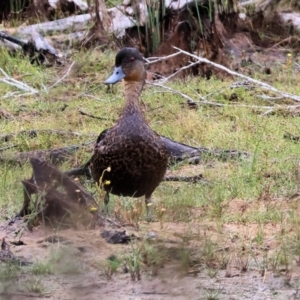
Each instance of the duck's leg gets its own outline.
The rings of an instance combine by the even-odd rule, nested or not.
[[[106,192],[104,199],[105,209],[105,213],[108,214],[108,210],[109,196],[109,192]]]
[[[151,194],[147,196],[146,194],[145,199],[146,209],[147,213],[147,217],[146,217],[148,222],[152,221],[151,207],[152,203],[151,198]]]

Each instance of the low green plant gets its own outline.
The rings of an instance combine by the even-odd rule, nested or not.
[[[25,282],[27,291],[29,292],[36,293],[41,295],[45,294],[47,290],[46,289],[41,279],[37,278],[32,278]]]
[[[52,274],[54,273],[53,266],[53,265],[50,261],[44,262],[40,261],[36,261],[38,262],[34,263],[31,269],[32,273],[35,275]]]
[[[221,296],[222,289],[209,289],[205,290],[205,300],[219,300],[220,298],[220,294]]]
[[[105,277],[109,280],[111,280],[114,274],[116,274],[122,263],[122,262],[119,258],[114,255],[111,255],[110,257],[103,262],[100,262],[99,265],[100,268]]]
[[[159,272],[159,269],[162,268],[167,258],[167,249],[162,245],[157,245],[153,244],[153,245],[147,241],[144,241],[141,245],[141,251],[140,249],[142,259],[143,267],[144,265],[147,272],[150,276],[157,276]]]
[[[2,282],[14,279],[15,278],[20,274],[20,269],[19,264],[13,261],[8,260],[5,262],[0,262],[0,279]]]
[[[122,257],[125,267],[128,271],[131,277],[132,282],[133,281],[139,280],[141,279],[142,259],[142,255],[140,249],[140,245],[137,243],[132,242],[131,244],[130,242],[130,249],[128,253]]]

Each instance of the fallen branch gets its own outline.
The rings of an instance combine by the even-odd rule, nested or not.
[[[41,65],[47,61],[51,61],[59,64],[63,64],[62,55],[54,48],[49,43],[45,38],[35,31],[30,31],[30,38],[26,41],[13,37],[2,31],[0,31],[0,40],[5,40],[20,46],[24,54],[28,55],[31,61],[32,62],[36,62]]]
[[[73,31],[81,31],[87,29],[92,19],[91,14],[82,14],[84,15],[73,16],[69,17],[48,22],[30,25],[25,27],[21,27],[16,30],[17,33],[22,36],[30,36],[32,32],[39,32],[40,34],[47,35],[57,34],[59,32],[64,32],[72,30]]]
[[[24,92],[29,92],[32,94],[40,93],[39,92],[39,91],[33,88],[28,85],[13,78],[8,76],[8,74],[1,68],[0,67],[0,71],[4,76],[4,78],[0,78],[0,81],[9,85],[16,87],[21,90],[26,91]]]
[[[107,118],[95,116],[84,112],[84,111],[79,110],[79,113],[84,116],[87,116],[91,118],[102,120],[107,120],[105,121],[109,120]]]
[[[231,70],[222,65],[213,62],[205,58],[197,56],[193,54],[176,47],[172,47],[177,50],[181,53],[189,56],[196,60],[199,63],[206,63],[211,65],[226,72],[231,75],[242,78],[248,81],[260,86],[262,88],[275,93],[279,94],[284,97],[287,98],[291,99],[298,102],[300,101],[300,96],[299,96],[282,91],[268,84],[245,75]]]
[[[181,53],[178,52],[176,52],[167,56],[161,57],[152,57],[144,58],[145,62],[146,60],[146,65],[154,64],[155,63],[166,60],[167,59],[177,56]]]
[[[172,74],[167,77],[164,78],[159,81],[162,83],[163,83],[174,77],[181,72],[188,69],[193,67],[194,66],[199,64],[199,62],[191,62],[187,65],[182,67],[177,70]]]
[[[4,134],[6,135],[0,135],[0,140],[7,142],[11,140],[13,138],[18,136],[19,135],[25,135],[31,138],[37,137],[40,134],[53,134],[65,136],[85,136],[94,137],[97,135],[91,134],[84,134],[72,131],[53,130],[49,129],[50,130],[44,129],[39,130],[37,129],[34,129],[30,130],[23,130],[16,133]]]
[[[74,65],[75,63],[75,61],[73,61],[69,67],[64,75],[52,85],[49,87],[47,88],[50,89],[52,88],[61,82],[68,76],[70,71]]]
[[[203,175],[201,174],[193,176],[166,176],[164,179],[164,181],[172,181],[185,182],[189,182],[196,183],[202,180],[203,180]]]
[[[226,104],[224,103],[220,103],[212,101],[208,101],[207,98],[220,91],[229,88],[234,89],[232,88],[243,87],[248,89],[252,89],[255,87],[246,81],[239,81],[229,85],[228,87],[222,88],[212,93],[206,95],[205,97],[201,95],[196,91],[192,88],[193,91],[201,101],[199,101],[184,93],[183,92],[162,84],[167,80],[172,77],[172,75],[167,78],[163,77],[162,76],[162,80],[158,80],[154,82],[152,81],[147,81],[147,84],[161,88],[171,93],[177,94],[187,100],[187,104],[192,108],[196,108],[198,104],[203,105],[215,107],[229,107],[248,108],[260,110],[268,110],[261,115],[265,116],[273,112],[277,109],[282,110],[282,109],[290,111],[300,108],[300,104],[294,105],[280,105],[273,102],[281,100],[284,98],[282,95],[279,97],[272,97],[264,95],[257,96],[273,104],[272,106],[260,105],[251,105],[235,103]],[[199,62],[194,62],[193,64],[199,64]],[[179,71],[177,72],[181,71],[182,67]],[[188,65],[188,67],[192,65]]]
[[[155,86],[160,87],[167,90],[172,92],[181,96],[189,102],[192,103],[196,103],[196,101],[194,99],[187,95],[179,91],[169,87],[163,85],[158,83],[155,83],[147,81],[148,84]],[[208,102],[204,97],[200,96],[204,103],[208,103]],[[220,103],[220,105],[216,103],[217,106],[222,106]]]
[[[95,14],[88,13],[56,20],[37,24],[30,25],[25,27],[20,27],[15,30],[19,35],[24,36],[30,36],[33,32],[37,32],[43,35],[51,35],[56,34],[60,32],[76,32],[88,30],[94,21],[95,19]],[[137,3],[137,5],[141,12],[138,20],[135,19],[134,12],[132,16],[128,15],[125,11],[125,7],[121,5],[108,9],[107,10],[108,15],[110,16],[111,22],[104,25],[107,32],[115,33],[118,38],[124,36],[127,28],[130,28],[137,25],[142,26],[145,24],[147,18],[148,12],[146,4],[143,2]],[[102,20],[102,13],[100,10],[99,15]]]
[[[27,43],[19,39],[9,35],[6,33],[2,31],[0,31],[0,40],[6,40],[17,45],[23,47],[21,48],[25,47],[26,44]]]
[[[59,164],[69,159],[73,156],[76,151],[85,146],[95,142],[93,140],[92,142],[80,145],[76,145],[55,149],[40,150],[24,152],[11,153],[6,155],[0,155],[0,162],[11,163],[23,164],[30,159],[35,158],[33,159],[38,159],[42,160],[49,161],[53,164]],[[12,146],[15,147],[17,146]]]
[[[203,101],[198,101],[180,91],[164,85],[163,84],[151,82],[147,81],[148,84],[151,85],[162,88],[169,91],[169,92],[180,95],[182,97],[188,101],[186,102],[190,105],[194,104],[197,105],[197,104],[210,106],[223,107],[229,107],[227,106],[233,107],[250,108],[255,109],[253,108],[262,109],[270,109],[275,107],[273,106],[257,106],[253,105],[235,104],[224,104],[206,100],[206,97],[201,96],[200,94],[196,93],[198,98],[199,98]],[[291,107],[295,108],[299,106],[290,106],[291,109]]]

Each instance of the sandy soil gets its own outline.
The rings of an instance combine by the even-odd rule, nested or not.
[[[15,278],[0,285],[2,291],[0,299],[50,299],[57,300],[90,299],[157,299],[247,299],[300,299],[298,291],[299,281],[299,269],[289,270],[282,269],[277,272],[261,268],[263,256],[267,248],[269,252],[277,247],[276,240],[270,237],[261,248],[253,248],[251,256],[249,251],[242,252],[233,250],[242,249],[241,245],[252,237],[257,230],[257,225],[224,225],[222,231],[222,249],[214,249],[228,254],[228,263],[223,269],[199,265],[183,270],[181,260],[173,249],[183,249],[183,236],[189,236],[186,246],[191,247],[196,255],[198,247],[200,252],[207,236],[216,241],[221,241],[214,224],[204,224],[165,223],[162,230],[159,223],[154,222],[149,225],[142,223],[138,231],[131,227],[127,228],[129,232],[141,237],[148,234],[155,237],[152,243],[163,246],[170,251],[159,271],[154,277],[145,267],[141,274],[141,280],[133,281],[129,273],[124,273],[122,266],[109,280],[104,274],[101,263],[113,254],[119,256],[132,250],[131,245],[109,244],[99,235],[101,230],[69,229],[53,233],[50,229],[36,228],[31,232],[25,231],[21,239],[25,245],[15,246],[11,245],[10,250],[19,258],[32,263],[49,261],[51,254],[59,249],[62,253],[56,259],[52,258],[56,271],[52,274],[41,274],[35,275],[30,272],[23,272]],[[19,224],[12,225],[2,224],[0,238],[5,237],[8,244],[15,239],[15,231]],[[46,288],[41,294],[28,291],[28,284],[23,284],[35,280],[39,282]],[[265,227],[265,233],[269,230],[273,232],[280,230],[279,226],[271,225]]]

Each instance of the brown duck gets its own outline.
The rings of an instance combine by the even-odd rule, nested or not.
[[[151,201],[151,196],[153,192],[162,180],[166,171],[168,160],[168,153],[164,144],[159,135],[150,128],[144,118],[139,106],[139,97],[141,93],[145,82],[146,72],[143,58],[139,51],[133,48],[123,48],[116,56],[114,73],[105,82],[105,84],[114,84],[124,78],[125,84],[125,105],[117,122],[114,126],[100,135],[95,146],[94,153],[90,161],[90,168],[93,180],[106,190],[105,202],[106,208],[109,201],[109,193],[125,196],[136,197],[145,196],[147,212],[147,217],[150,218],[149,204]]]

